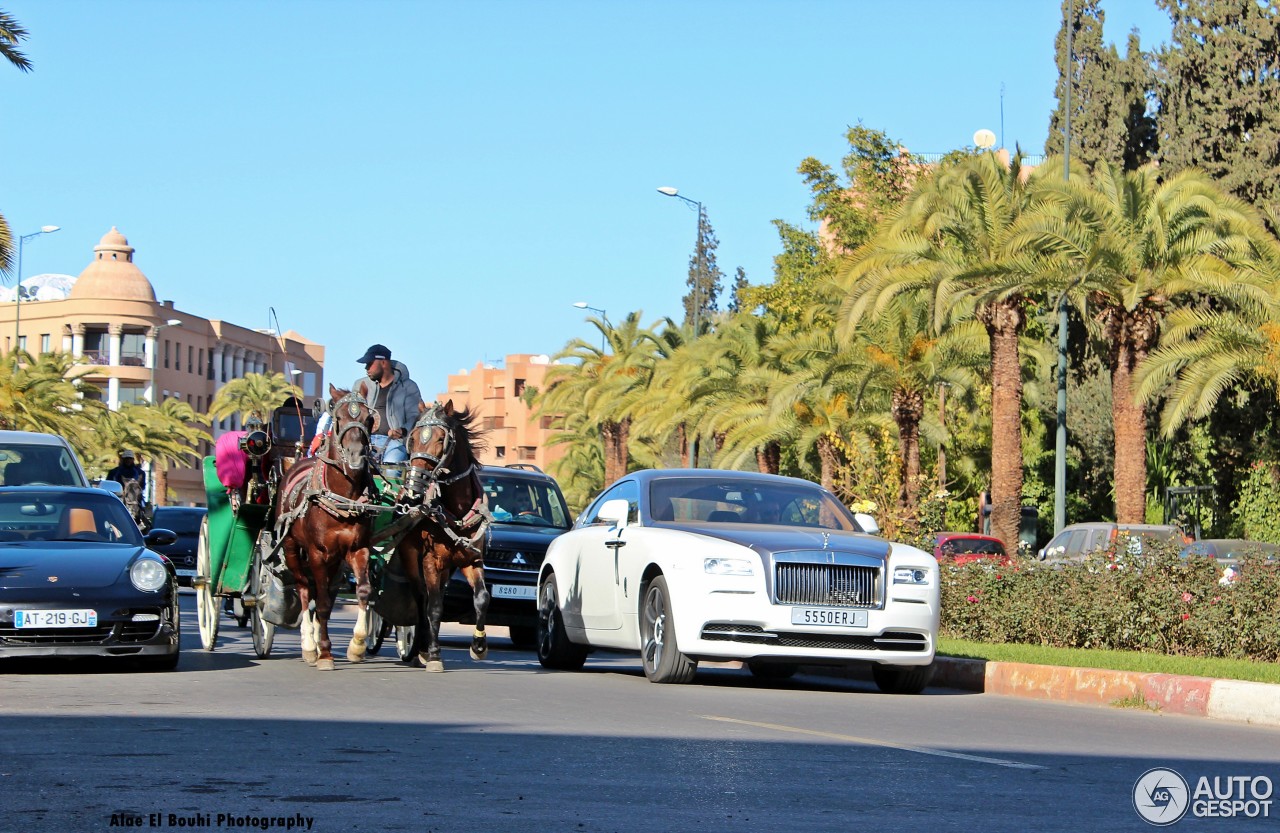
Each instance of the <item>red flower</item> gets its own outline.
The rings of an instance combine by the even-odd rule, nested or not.
[[[1186,620],[1190,618],[1190,614],[1186,612],[1185,612],[1181,614],[1181,619]]]
[[[978,600],[976,596],[972,595],[971,595],[967,597],[967,601],[970,603],[976,603]]]
[[[1182,595],[1182,600],[1187,603],[1191,602],[1193,598],[1192,594],[1188,592],[1184,592]]]

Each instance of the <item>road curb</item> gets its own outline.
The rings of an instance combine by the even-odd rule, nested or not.
[[[938,656],[933,685],[977,692],[1098,706],[1144,707],[1160,712],[1280,727],[1280,685],[1167,674],[1037,665],[955,658]]]

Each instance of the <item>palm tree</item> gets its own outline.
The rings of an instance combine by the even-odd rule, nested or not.
[[[582,413],[597,427],[603,444],[604,462],[604,484],[606,488],[625,474],[628,468],[633,408],[648,388],[655,362],[656,336],[639,324],[640,312],[632,312],[620,324],[606,329],[607,350],[579,339],[570,342],[556,357],[558,363],[548,371],[545,390],[538,395],[538,412],[561,417],[562,425],[571,414]]]
[[[32,68],[31,62],[17,48],[20,42],[26,39],[29,34],[11,14],[0,10],[0,56],[23,72],[29,72]]]
[[[1027,324],[1029,299],[1052,279],[1016,245],[1024,223],[1035,211],[1054,210],[1044,202],[1040,183],[1057,173],[1048,162],[1026,175],[1017,156],[1008,167],[990,152],[939,170],[910,196],[897,217],[867,248],[841,279],[848,294],[841,307],[841,329],[846,335],[867,317],[884,312],[899,295],[924,293],[935,316],[930,329],[939,333],[948,323],[971,316],[985,328],[990,346],[990,381],[992,388],[992,529],[1011,551],[1017,549],[1021,512],[1023,475],[1021,423],[1022,383],[1020,337]]]
[[[93,400],[83,398],[87,369],[75,371],[73,357],[64,353],[46,353],[34,358],[24,351],[15,350],[0,358],[0,428],[53,433],[68,437],[79,452],[81,438],[92,433],[93,423],[85,409],[94,409]]]
[[[207,413],[210,420],[218,420],[238,414],[242,422],[251,416],[263,421],[289,397],[303,397],[301,389],[287,381],[283,373],[271,372],[266,374],[248,373],[241,378],[230,381],[217,392]]]
[[[119,449],[132,449],[144,460],[152,462],[152,484],[155,505],[164,505],[167,494],[167,468],[176,465],[191,466],[199,454],[198,443],[212,439],[209,433],[197,426],[209,423],[208,417],[198,413],[181,399],[169,398],[158,405],[125,403],[117,411],[105,413],[98,427],[98,443],[91,455],[87,456],[88,468],[95,473],[103,473],[113,465]]]
[[[1137,372],[1160,343],[1163,320],[1175,309],[1208,302],[1217,310],[1261,309],[1270,303],[1267,286],[1256,267],[1262,254],[1256,245],[1264,233],[1258,216],[1247,204],[1227,194],[1201,172],[1189,169],[1161,182],[1152,166],[1130,172],[1110,163],[1100,163],[1091,180],[1048,186],[1072,200],[1065,214],[1041,216],[1041,225],[1027,232],[1035,247],[1059,259],[1076,276],[1072,284],[1077,303],[1087,302],[1094,329],[1104,347],[1104,361],[1111,373],[1115,453],[1114,474],[1117,522],[1143,523],[1146,512],[1147,416],[1145,402],[1138,397]]]

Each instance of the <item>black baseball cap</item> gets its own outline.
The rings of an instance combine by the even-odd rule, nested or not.
[[[391,351],[383,345],[379,344],[374,344],[367,349],[362,357],[358,359],[358,363],[367,365],[378,359],[391,359]]]

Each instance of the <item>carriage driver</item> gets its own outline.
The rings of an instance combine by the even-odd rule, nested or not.
[[[400,463],[409,459],[404,439],[417,420],[422,399],[418,385],[409,376],[409,370],[401,361],[392,362],[390,349],[380,344],[373,344],[358,361],[366,366],[366,375],[353,382],[352,390],[365,398],[370,408],[378,414],[378,425],[371,437],[371,444],[381,450],[383,463]]]
[[[119,452],[118,465],[107,472],[105,479],[116,481],[123,486],[127,480],[134,480],[138,482],[145,501],[146,487],[146,471],[136,464],[134,453],[130,450],[126,449]]]

